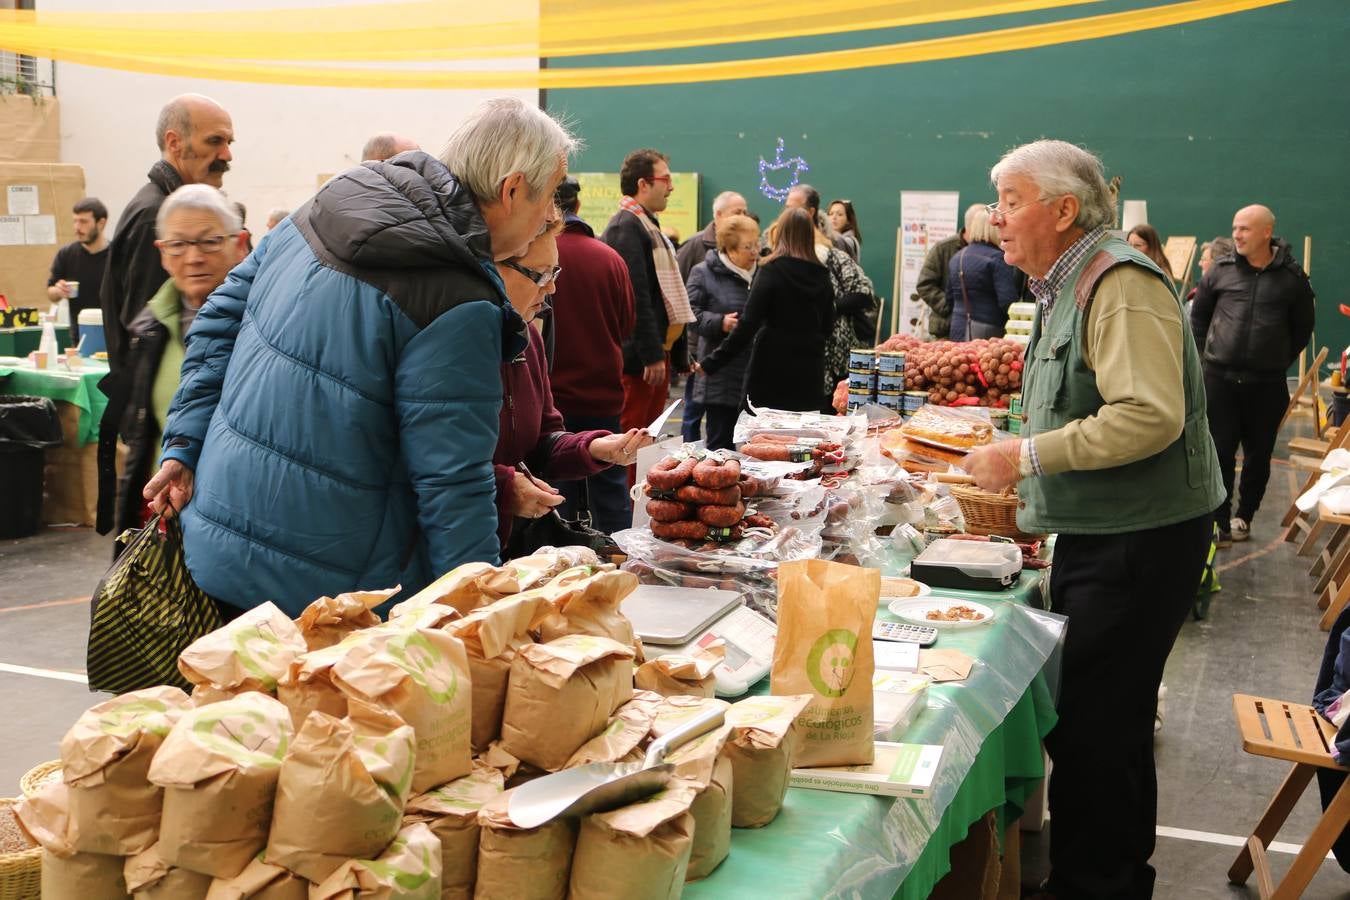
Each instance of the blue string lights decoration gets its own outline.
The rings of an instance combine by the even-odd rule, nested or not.
[[[785,201],[790,190],[801,182],[802,173],[810,170],[807,163],[800,155],[784,159],[785,148],[784,141],[781,137],[777,139],[776,154],[771,162],[761,156],[757,165],[761,179],[759,189],[764,196],[781,203]],[[768,173],[776,173],[792,168],[791,181],[785,186],[779,188],[770,182]]]

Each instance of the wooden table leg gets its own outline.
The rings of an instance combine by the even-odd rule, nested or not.
[[[1309,783],[1315,771],[1315,766],[1300,763],[1293,766],[1281,786],[1274,795],[1252,833],[1260,842],[1262,846],[1269,846]],[[1249,848],[1245,845],[1228,871],[1228,880],[1234,884],[1244,884],[1253,870],[1253,861]]]

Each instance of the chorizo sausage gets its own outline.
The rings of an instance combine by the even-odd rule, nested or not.
[[[763,442],[761,443],[750,443],[742,446],[739,451],[744,455],[764,461],[791,461],[791,445],[771,442]]]
[[[677,457],[671,456],[658,461],[647,473],[647,480],[650,485],[659,490],[672,490],[686,484],[692,476],[697,462],[692,458],[681,459]]]
[[[662,522],[674,522],[692,518],[693,509],[689,504],[675,501],[656,499],[649,499],[646,504],[646,511],[652,520]]]
[[[744,502],[739,502],[734,506],[703,505],[697,508],[697,516],[700,521],[714,527],[730,528],[738,523],[745,514],[745,506]]]
[[[768,528],[772,529],[776,527],[775,521],[766,515],[758,513],[754,513],[744,518],[742,523],[745,528]]]
[[[693,478],[696,484],[701,487],[717,489],[734,486],[739,481],[741,468],[738,460],[722,460],[710,457],[699,462],[693,471]]]
[[[753,476],[743,474],[739,485],[742,498],[758,497],[763,490],[763,484],[762,480]]]
[[[686,520],[674,522],[664,522],[652,521],[650,525],[653,535],[659,538],[674,540],[703,540],[707,538],[710,526],[698,521]]]
[[[696,485],[686,485],[676,490],[675,495],[677,500],[696,505],[708,505],[733,506],[743,498],[739,485],[718,489],[702,487]]]

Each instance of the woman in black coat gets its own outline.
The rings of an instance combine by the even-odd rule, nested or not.
[[[740,315],[745,308],[758,260],[759,227],[749,216],[735,215],[719,220],[716,230],[716,250],[709,250],[704,260],[691,270],[687,288],[690,304],[697,318],[695,327],[701,340],[699,345],[705,354],[710,354],[736,326]],[[707,447],[714,450],[731,448],[734,426],[745,399],[745,380],[750,354],[742,350],[714,375],[695,374],[694,399],[705,407],[707,418]]]
[[[747,398],[755,405],[788,410],[821,410],[825,400],[823,389],[826,342],[833,329],[835,313],[834,294],[827,269],[818,261],[814,249],[814,227],[809,213],[799,208],[786,209],[776,223],[776,242],[773,252],[761,263],[739,321],[714,352],[702,360],[699,371],[714,376],[747,347],[752,347],[746,383]]]

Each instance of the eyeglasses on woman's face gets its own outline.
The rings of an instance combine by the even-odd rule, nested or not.
[[[540,271],[529,268],[511,260],[505,260],[502,264],[530,279],[537,287],[544,288],[557,281],[562,270],[561,266],[555,265],[548,270]]]

